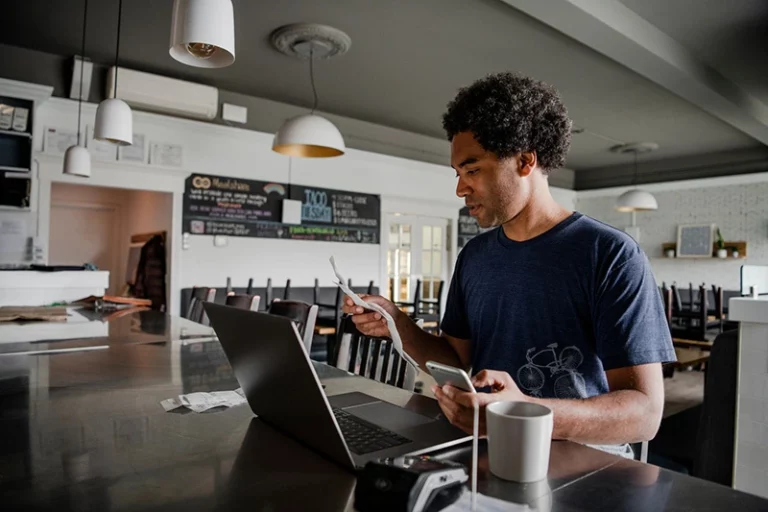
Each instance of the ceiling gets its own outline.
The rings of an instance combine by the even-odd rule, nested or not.
[[[236,61],[231,67],[215,70],[192,68],[179,64],[167,54],[173,0],[132,0],[124,2],[119,65],[216,86],[226,90],[301,106],[311,106],[307,64],[279,54],[268,45],[269,32],[281,25],[298,22],[315,22],[331,25],[350,34],[353,43],[347,56],[316,64],[315,71],[321,111],[443,139],[440,116],[457,89],[488,73],[505,70],[518,71],[546,81],[559,89],[576,126],[587,131],[575,135],[567,166],[578,171],[624,164],[628,158],[608,151],[616,142],[655,141],[661,146],[652,158],[659,160],[758,148],[764,144],[699,106],[573,38],[499,0],[424,0],[405,2],[394,0],[336,0],[327,3],[314,0],[233,0],[236,19]],[[765,1],[623,0],[624,4],[665,32],[672,34],[694,54],[768,103],[768,66],[755,64],[760,52],[765,61],[766,37]],[[0,43],[68,56],[80,53],[82,0],[4,0],[5,18]],[[86,55],[96,62],[110,65],[114,60],[117,0],[90,1]],[[725,5],[718,10],[701,8],[705,3],[709,7]],[[759,18],[764,30],[758,35]]]
[[[768,0],[619,0],[625,5],[666,33],[671,35],[696,56],[747,90],[761,101],[768,104],[768,21]]]

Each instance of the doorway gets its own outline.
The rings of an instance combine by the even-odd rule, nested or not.
[[[49,265],[81,265],[89,263],[110,273],[108,295],[129,295],[133,287],[142,246],[155,235],[162,236],[165,243],[172,230],[173,197],[171,193],[103,187],[57,182],[52,182],[51,188],[50,228],[49,235]],[[170,273],[170,253],[166,243],[165,275],[160,278],[166,283],[165,295],[158,307],[168,305],[168,277]]]
[[[389,216],[389,229],[387,263],[387,297],[396,302],[413,302],[417,279],[422,281],[419,300],[429,300],[438,298],[440,282],[447,279],[448,271],[448,219],[393,214]]]

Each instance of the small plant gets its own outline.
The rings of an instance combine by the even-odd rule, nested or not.
[[[725,242],[723,237],[719,228],[717,228],[716,237],[717,235],[717,248],[720,249],[725,249]]]

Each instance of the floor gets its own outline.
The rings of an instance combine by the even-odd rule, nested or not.
[[[676,371],[673,377],[664,379],[665,387],[665,406],[663,416],[668,417],[675,414],[702,403],[704,391],[704,379],[705,373],[700,371]]]

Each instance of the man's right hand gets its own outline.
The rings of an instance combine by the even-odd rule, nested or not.
[[[360,332],[367,336],[380,337],[391,336],[385,320],[380,313],[366,310],[359,306],[355,305],[351,298],[345,296],[343,306],[343,312],[350,315],[355,325]],[[366,302],[379,305],[393,317],[397,321],[398,315],[402,313],[392,302],[381,296],[367,295],[359,295]]]

